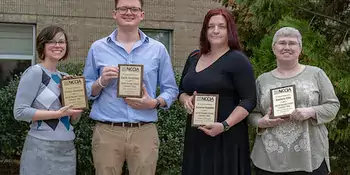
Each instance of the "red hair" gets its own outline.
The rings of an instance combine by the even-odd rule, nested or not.
[[[240,44],[239,41],[237,29],[235,23],[234,18],[231,12],[224,8],[217,8],[209,11],[206,15],[204,19],[201,31],[200,40],[200,52],[201,54],[205,54],[209,52],[210,50],[210,44],[207,37],[208,28],[209,22],[212,16],[221,15],[225,18],[227,25],[228,47],[229,46],[231,50],[241,50]]]

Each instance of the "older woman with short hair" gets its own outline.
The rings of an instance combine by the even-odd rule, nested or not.
[[[256,110],[248,117],[251,124],[258,128],[258,132],[252,152],[251,157],[256,169],[257,175],[280,174],[303,175],[324,175],[330,173],[328,133],[325,123],[332,121],[335,118],[340,106],[339,101],[335,93],[331,82],[324,71],[317,67],[305,65],[299,63],[299,57],[302,50],[302,37],[300,33],[297,29],[289,27],[285,27],[280,29],[275,33],[272,44],[272,48],[276,57],[277,67],[273,70],[259,76],[256,82],[258,99]],[[289,116],[282,118],[277,118],[271,117],[271,104],[270,89],[281,87],[291,85],[295,85],[296,95],[296,108]]]

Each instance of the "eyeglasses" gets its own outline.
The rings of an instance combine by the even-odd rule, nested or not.
[[[116,10],[117,12],[123,15],[124,13],[125,15],[130,8],[130,12],[135,15],[136,14],[137,14],[142,11],[142,9],[137,7],[127,7],[123,6],[121,7],[117,7]]]
[[[288,45],[290,47],[294,47],[298,45],[300,43],[296,42],[291,42],[282,41],[275,43],[280,46],[286,47]]]
[[[51,46],[56,46],[57,43],[59,46],[63,46],[67,44],[67,42],[63,40],[56,41],[54,40],[50,40],[46,43]]]

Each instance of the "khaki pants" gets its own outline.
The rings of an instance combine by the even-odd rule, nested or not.
[[[96,175],[119,175],[122,173],[122,169],[125,159],[127,163],[129,172],[130,175],[154,175],[156,170],[156,166],[158,158],[159,142],[158,134],[156,126],[154,123],[146,124],[139,127],[125,127],[109,125],[107,124],[97,123],[94,128],[92,140],[92,152],[94,164],[96,171]]]

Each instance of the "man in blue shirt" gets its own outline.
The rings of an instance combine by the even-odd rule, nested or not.
[[[175,79],[169,54],[163,44],[145,35],[138,27],[140,23],[144,18],[144,11],[142,10],[143,0],[115,0],[115,9],[113,12],[113,17],[118,25],[117,29],[108,36],[94,42],[91,46],[87,57],[83,74],[86,78],[86,85],[89,98],[94,100],[90,115],[91,118],[97,121],[93,132],[92,145],[92,152],[96,174],[101,175],[110,175],[121,174],[124,161],[127,161],[129,171],[131,175],[141,174],[144,175],[155,175],[158,156],[159,140],[157,130],[155,123],[157,120],[157,108],[161,108],[165,109],[169,108],[176,98],[178,94],[178,90]],[[118,64],[144,64],[143,85],[143,98],[117,98]],[[159,84],[160,90],[160,95],[156,97],[156,90]]]

